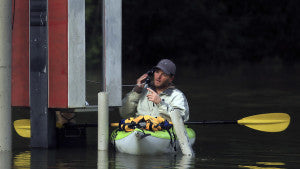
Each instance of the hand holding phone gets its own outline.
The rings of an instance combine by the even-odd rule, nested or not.
[[[155,71],[156,70],[152,69],[148,71],[147,72],[146,74],[148,75],[145,81],[145,84],[149,84],[151,81],[151,79]]]

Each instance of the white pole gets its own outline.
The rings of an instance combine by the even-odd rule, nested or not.
[[[102,0],[103,9],[102,7],[103,13],[102,25],[103,35],[103,48],[104,46],[103,53],[103,91],[108,93],[109,106],[122,106],[122,0]]]
[[[109,118],[108,114],[109,110],[108,105],[108,96],[106,92],[102,92],[98,93],[98,150],[100,150],[104,151],[108,150],[108,141],[109,123]]]
[[[12,141],[11,134],[11,53],[12,47],[11,49],[12,43],[12,24],[11,26],[12,19],[11,17],[12,13],[11,9],[12,5],[11,0],[0,0],[0,7],[0,83],[1,81],[0,90],[0,125],[1,123],[0,132],[0,151],[11,151],[11,145]]]
[[[108,161],[108,152],[106,151],[100,151],[99,149],[98,154],[97,169],[107,169],[109,168]]]
[[[184,156],[185,155],[190,156],[194,156],[194,154],[191,146],[189,141],[187,133],[185,129],[184,123],[180,114],[178,111],[175,110],[170,113],[171,120],[173,124],[173,128],[175,129],[175,132],[177,136],[177,138],[179,142],[181,150]]]
[[[10,151],[0,151],[0,169],[7,169],[12,168],[12,152]]]

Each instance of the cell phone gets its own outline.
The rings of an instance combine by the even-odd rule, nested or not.
[[[150,69],[152,70],[147,71],[147,75],[148,75],[145,81],[145,84],[149,84],[151,82],[151,78],[152,78],[155,71],[155,69]]]

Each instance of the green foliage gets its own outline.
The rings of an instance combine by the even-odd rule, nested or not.
[[[196,67],[200,64],[210,64],[214,65],[229,64],[237,65],[242,62],[255,63],[259,63],[269,58],[278,58],[283,65],[293,66],[294,62],[298,60],[300,52],[299,40],[300,14],[297,9],[300,1],[294,0],[287,1],[277,0],[271,2],[266,0],[262,1],[235,1],[201,0],[192,1],[176,0],[124,0],[122,6],[122,59],[124,68],[141,67],[147,65],[154,65],[162,58],[169,58],[178,63],[184,64],[192,67]],[[102,56],[102,0],[86,0],[86,28],[88,68],[92,68],[100,65]]]
[[[85,1],[86,9],[86,53],[87,65],[87,69],[93,69],[97,67],[101,66],[102,50],[102,0],[87,0]]]

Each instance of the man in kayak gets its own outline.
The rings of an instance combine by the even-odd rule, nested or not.
[[[126,118],[131,117],[142,115],[149,115],[155,117],[161,116],[166,119],[170,121],[170,113],[177,110],[182,117],[185,122],[189,119],[189,108],[187,100],[184,94],[180,90],[176,89],[172,82],[173,82],[175,75],[176,70],[176,66],[171,60],[167,59],[163,59],[153,68],[154,74],[153,81],[148,84],[145,82],[147,78],[151,74],[147,73],[138,78],[136,85],[133,90],[129,92],[123,100],[123,105],[120,109],[120,114],[122,118]]]

